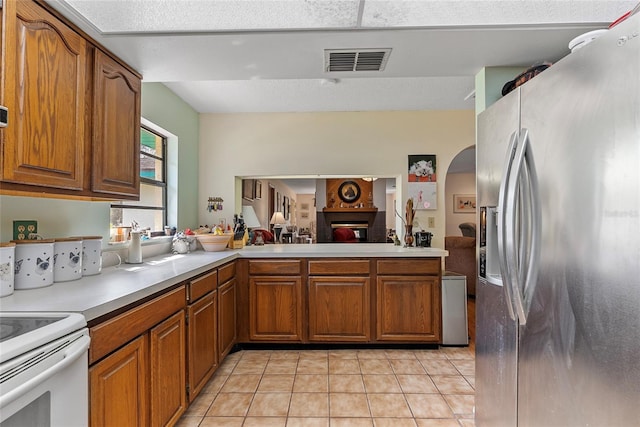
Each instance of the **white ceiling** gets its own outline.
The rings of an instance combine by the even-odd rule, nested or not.
[[[447,1],[425,0],[48,0],[50,4],[100,43],[141,73],[145,82],[162,82],[198,112],[209,113],[427,110],[432,109],[474,109],[475,75],[485,66],[509,66],[526,67],[541,61],[556,61],[569,53],[568,42],[578,35],[605,26],[635,6],[636,1],[546,0],[453,0]],[[324,49],[366,49],[392,49],[383,72],[329,72],[325,70]],[[451,163],[451,172],[474,172],[476,154],[465,150]],[[297,194],[315,193],[315,179],[285,180]],[[388,179],[387,191],[393,191],[394,179]]]
[[[162,82],[200,113],[410,110],[439,109],[473,109],[474,76],[485,66],[527,66],[543,60],[555,61],[568,53],[567,43],[577,35],[598,28],[602,28],[635,6],[636,1],[540,0],[495,1],[491,0],[447,1],[414,0],[49,0],[51,4],[99,42],[140,72],[146,82]],[[326,72],[323,63],[325,49],[353,49],[357,48],[392,48],[388,62],[383,72]],[[327,79],[336,79],[335,84],[327,84]]]

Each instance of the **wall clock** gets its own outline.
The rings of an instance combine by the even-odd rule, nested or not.
[[[347,203],[351,203],[359,199],[361,194],[361,190],[359,186],[356,182],[352,181],[345,181],[340,185],[338,190],[338,194],[341,200]]]

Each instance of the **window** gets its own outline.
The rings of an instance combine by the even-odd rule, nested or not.
[[[123,226],[130,226],[135,220],[141,229],[149,229],[153,232],[162,232],[164,226],[167,222],[167,182],[166,155],[167,138],[143,125],[140,132],[140,201],[119,201],[111,204],[110,217],[111,228]]]

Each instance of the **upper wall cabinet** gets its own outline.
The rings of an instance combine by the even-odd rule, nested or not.
[[[5,2],[6,24],[6,60],[3,74],[6,80],[4,101],[9,109],[9,125],[5,130],[2,177],[3,181],[74,190],[82,190],[84,186],[85,126],[85,98],[87,91],[87,62],[88,54],[86,41],[63,23],[32,2]]]
[[[141,77],[97,48],[94,42],[54,12],[33,1],[4,2],[2,34],[5,44],[0,96],[2,104],[9,108],[9,125],[2,130],[1,189],[4,194],[35,192],[106,199],[137,199],[139,195],[139,139],[141,88]]]
[[[135,196],[139,194],[139,172],[141,97],[141,83],[139,78],[112,59],[97,49],[95,53],[94,80],[93,143],[92,168],[92,189],[96,192],[111,194]]]

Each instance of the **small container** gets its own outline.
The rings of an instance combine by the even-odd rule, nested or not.
[[[102,268],[102,236],[82,236],[82,276],[89,276],[99,274]]]
[[[142,263],[141,235],[143,233],[140,231],[133,231],[130,233],[131,239],[128,249],[128,256],[127,263],[132,264],[138,264]]]
[[[15,249],[16,243],[0,243],[0,297],[11,295],[14,290]]]
[[[41,288],[52,285],[54,281],[54,239],[44,239],[42,240],[14,240],[13,243],[16,243],[15,252],[15,265],[14,290]]]
[[[54,282],[62,282],[76,280],[81,278],[83,266],[82,251],[83,242],[81,238],[77,237],[71,237],[67,238],[56,238],[54,245]]]

